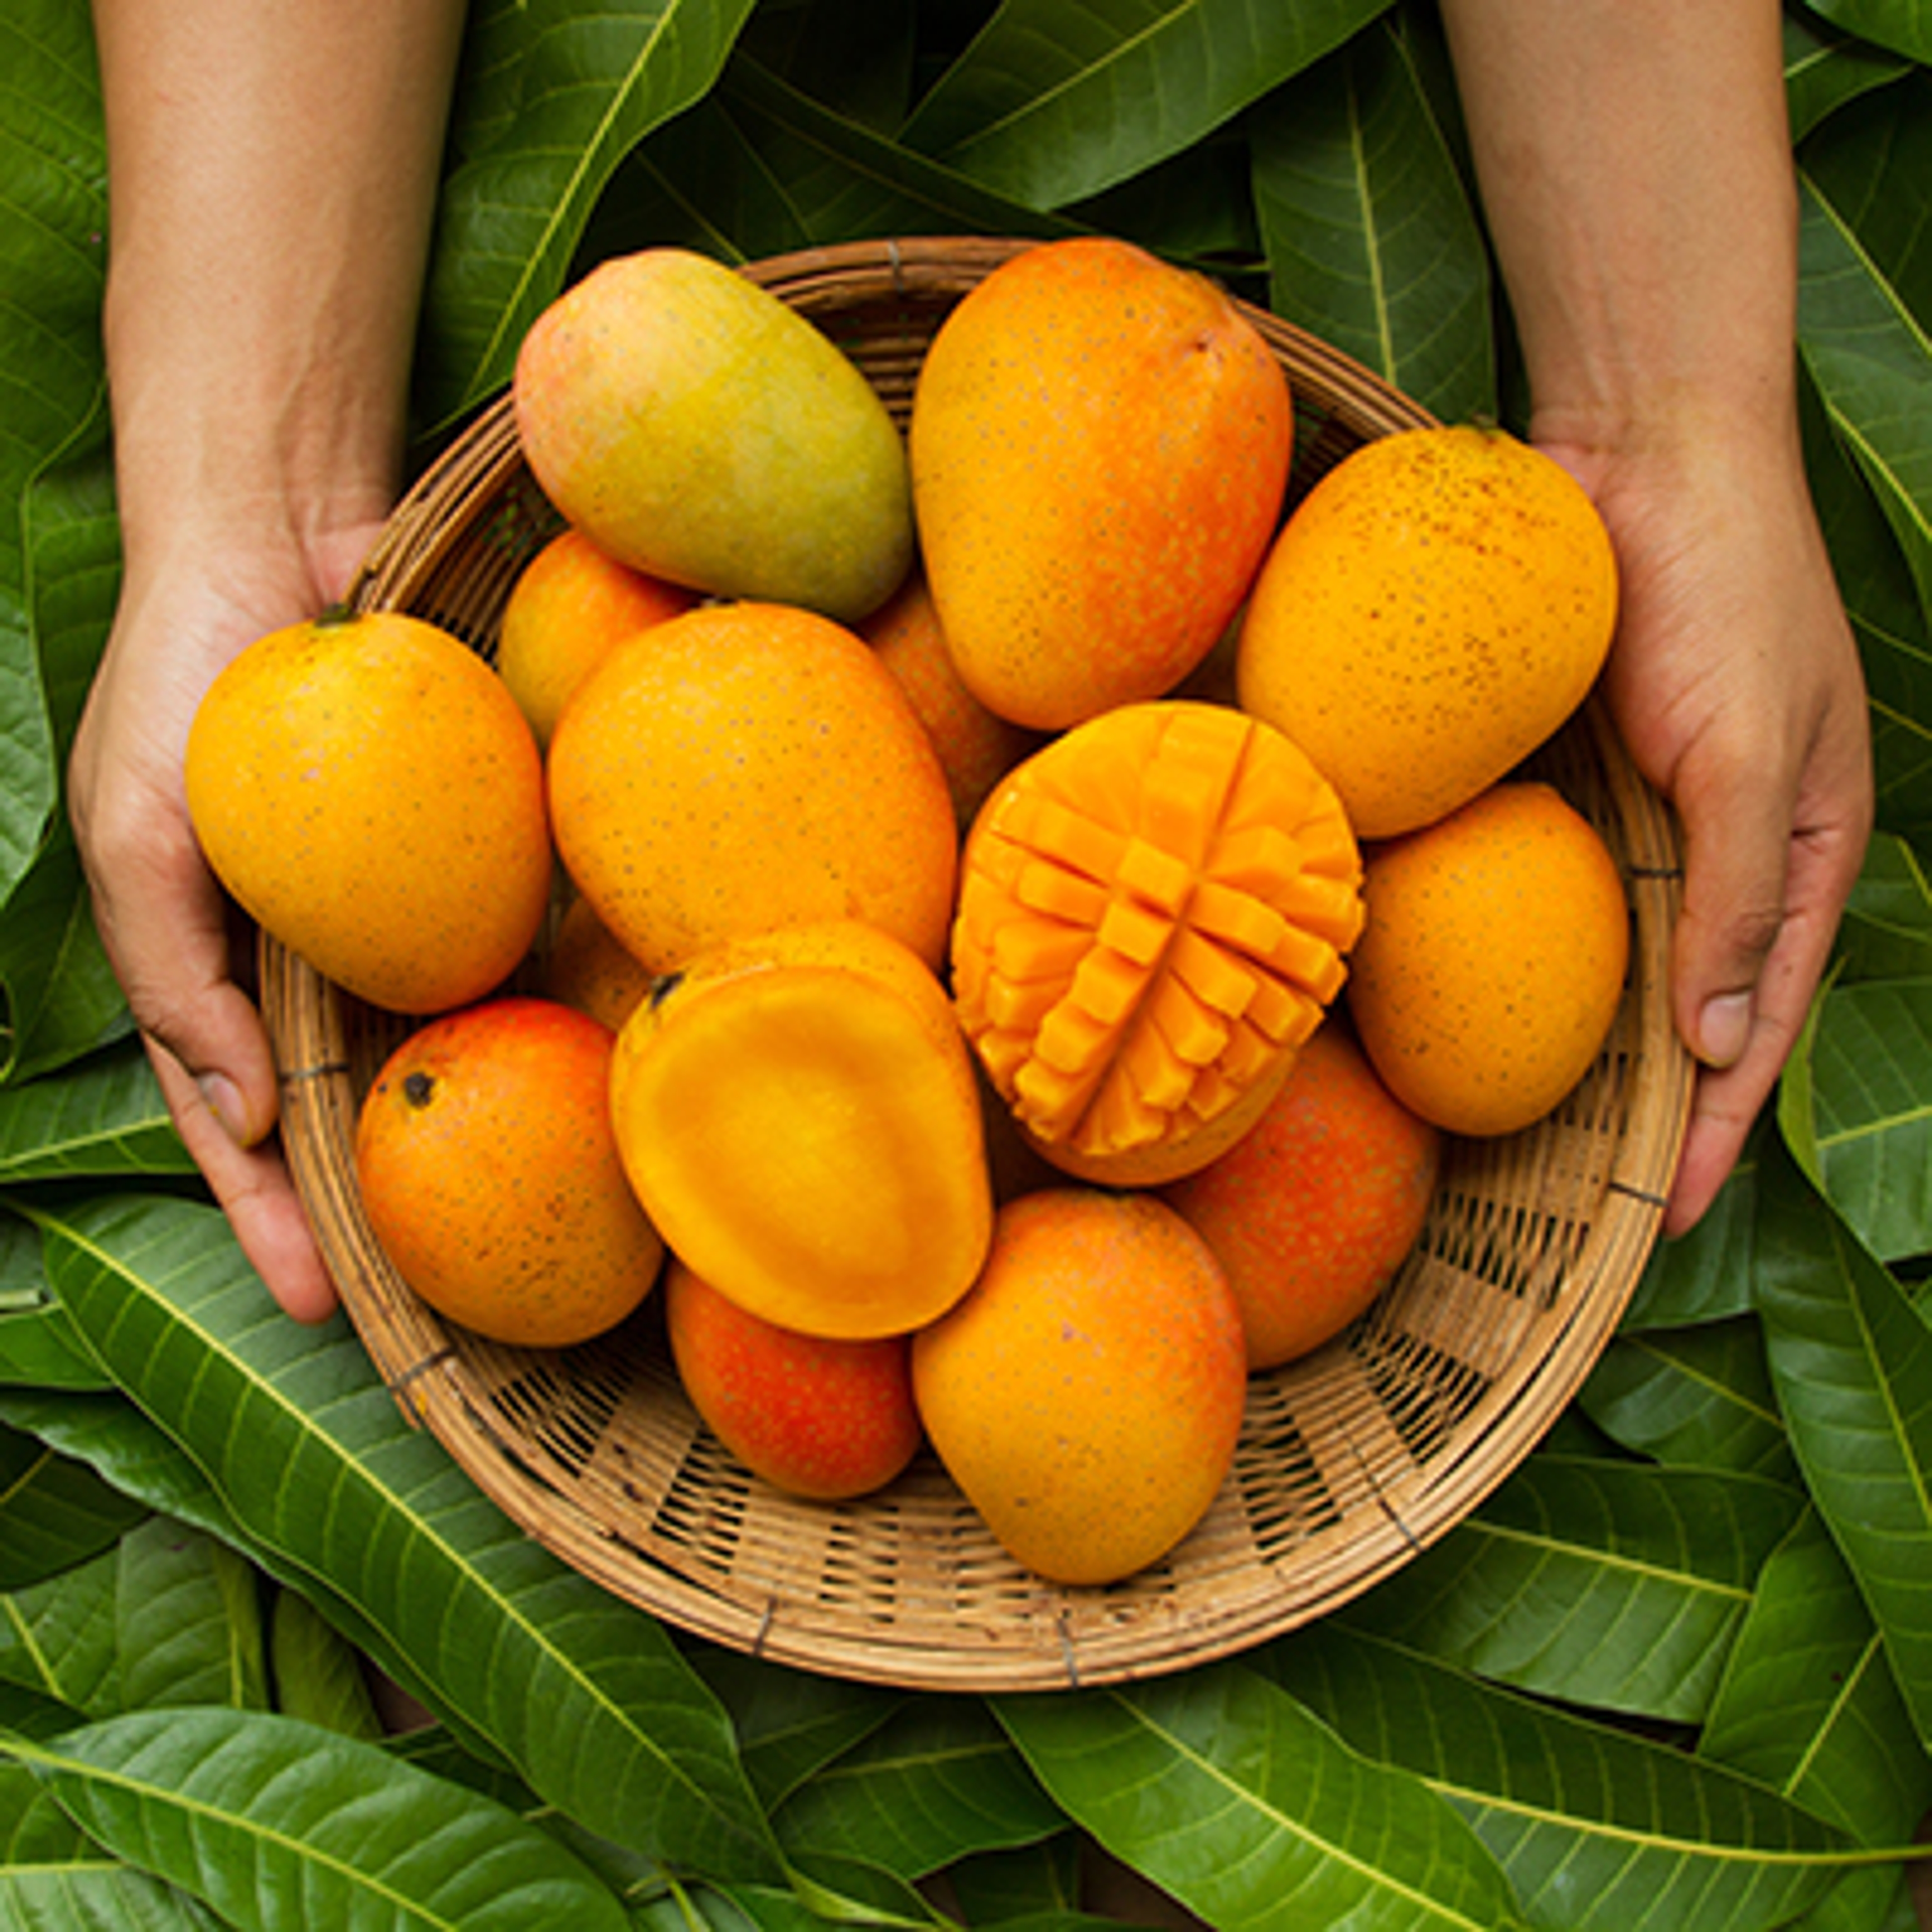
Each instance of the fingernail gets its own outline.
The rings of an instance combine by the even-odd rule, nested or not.
[[[199,1076],[196,1084],[203,1101],[225,1132],[239,1146],[246,1146],[245,1114],[238,1090],[230,1080],[218,1072]]]
[[[1700,1057],[1711,1066],[1721,1067],[1732,1064],[1743,1053],[1750,1034],[1752,1017],[1752,998],[1747,992],[1718,995],[1706,1003],[1700,1016]]]

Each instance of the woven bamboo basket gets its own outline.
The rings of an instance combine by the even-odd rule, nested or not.
[[[490,1344],[438,1318],[407,1290],[376,1244],[356,1195],[352,1148],[359,1096],[410,1022],[362,1005],[272,940],[262,946],[263,1004],[282,1075],[285,1147],[316,1235],[364,1346],[400,1402],[523,1530],[599,1585],[703,1639],[831,1676],[912,1688],[993,1691],[1098,1684],[1172,1671],[1230,1654],[1322,1616],[1389,1575],[1465,1516],[1518,1465],[1568,1402],[1610,1338],[1654,1245],[1687,1114],[1691,1070],[1671,1030],[1666,993],[1668,940],[1680,886],[1676,828],[1592,701],[1534,761],[1605,833],[1627,880],[1634,925],[1631,969],[1618,1021],[1593,1070],[1552,1118],[1506,1140],[1450,1143],[1431,1216],[1408,1262],[1369,1313],[1318,1354],[1253,1378],[1234,1468],[1208,1516],[1171,1557],[1120,1585],[1075,1590],[1046,1584],[1007,1558],[929,1454],[884,1492],[843,1505],[788,1499],[748,1474],[699,1424],[670,1371],[653,1298],[627,1327],[589,1346],[549,1354]],[[352,601],[430,617],[488,654],[510,586],[556,522],[522,464],[506,398],[482,414],[402,502],[361,573]],[[903,422],[925,345],[952,302],[1022,243],[951,238],[827,248],[764,262],[748,272],[841,343]],[[1298,407],[1298,456],[1290,497],[1363,440],[1431,421],[1422,410],[1347,358],[1262,310],[1248,310],[1288,374]]]

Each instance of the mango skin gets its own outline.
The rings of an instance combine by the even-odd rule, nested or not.
[[[1286,375],[1261,334],[1216,285],[1129,244],[1097,236],[1040,244],[1004,262],[957,304],[931,342],[915,390],[908,438],[916,515],[929,589],[961,677],[986,707],[1024,726],[1058,730],[1116,706],[1166,694],[1206,658],[1237,611],[1278,524],[1293,449],[1292,401]]]
[[[213,681],[197,708],[184,752],[184,780],[190,817],[208,864],[238,904],[262,929],[351,994],[400,1013],[433,1014],[482,998],[515,970],[538,936],[549,904],[554,864],[540,751],[516,700],[494,669],[452,633],[399,610],[333,613],[266,633],[238,654]]]
[[[856,364],[812,323],[741,274],[694,251],[662,247],[606,260],[562,293],[538,315],[521,344],[512,380],[513,407],[524,458],[542,490],[564,517],[611,556],[644,572],[714,596],[794,604],[852,622],[881,605],[908,573],[914,550],[913,520],[904,436]]]

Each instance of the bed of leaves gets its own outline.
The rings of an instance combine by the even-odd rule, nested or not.
[[[84,0],[20,0],[0,22],[0,1926],[40,1928],[795,1927],[830,1923],[1100,1925],[1080,1876],[1094,1846],[1213,1926],[1767,1928],[1883,1932],[1914,1924],[1906,1860],[1932,1796],[1932,1344],[1921,1300],[1932,1234],[1932,909],[1920,860],[1932,819],[1932,8],[1922,0],[1840,0],[1785,14],[1804,238],[1801,345],[1815,488],[1868,668],[1880,776],[1880,824],[1830,990],[1747,1162],[1699,1234],[1658,1255],[1602,1365],[1546,1442],[1467,1522],[1346,1612],[1228,1663],[1133,1688],[1009,1699],[898,1696],[771,1668],[684,1641],[532,1548],[400,1413],[345,1326],[302,1330],[274,1315],[170,1132],[92,928],[61,806],[61,759],[112,608],[117,557],[98,336],[106,201],[93,44]],[[1003,0],[477,1],[452,146],[416,391],[425,451],[500,386],[530,316],[586,259],[656,239],[741,259],[866,235],[1110,230],[1203,266],[1354,353],[1447,416],[1515,415],[1510,349],[1433,12],[1406,0]],[[435,1718],[398,1736],[371,1700],[367,1658]]]

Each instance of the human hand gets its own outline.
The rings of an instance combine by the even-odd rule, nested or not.
[[[252,940],[202,859],[188,813],[182,774],[188,731],[201,694],[224,663],[266,630],[310,616],[341,590],[350,558],[374,535],[372,528],[344,530],[331,541],[338,566],[312,568],[298,546],[209,566],[184,556],[141,578],[131,572],[76,738],[69,768],[68,805],[104,946],[130,1004],[174,1121],[249,1258],[283,1309],[299,1321],[319,1322],[332,1313],[337,1298],[274,1138],[278,1085],[265,1025],[246,986]]]
[[[1664,1227],[1683,1233],[1702,1215],[1731,1170],[1803,1027],[1866,849],[1874,811],[1868,710],[1862,668],[1817,525],[1801,460],[1790,438],[1685,436],[1660,446],[1621,453],[1544,444],[1588,489],[1611,532],[1619,560],[1622,602],[1617,635],[1603,676],[1605,698],[1635,763],[1675,806],[1684,845],[1685,886],[1672,943],[1672,1005],[1678,1033],[1700,1063],[1690,1124]]]

